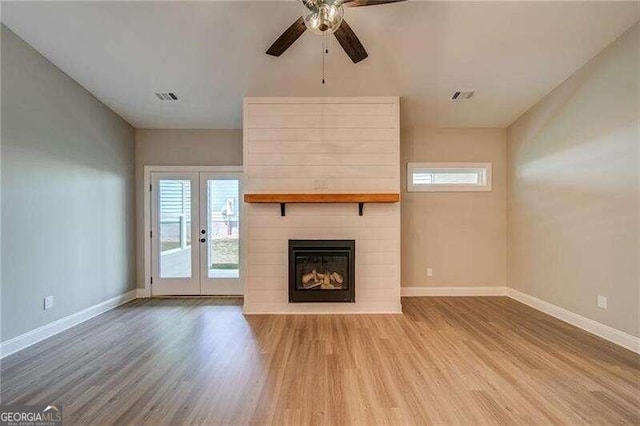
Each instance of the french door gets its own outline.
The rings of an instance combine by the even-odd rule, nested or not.
[[[232,173],[192,172],[151,172],[151,213],[152,295],[241,295],[243,291],[240,275],[240,175]]]

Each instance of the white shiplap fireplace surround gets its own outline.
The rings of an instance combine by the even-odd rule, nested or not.
[[[280,204],[259,204],[245,203],[246,236],[244,249],[245,267],[245,313],[401,313],[400,294],[400,203],[378,204],[365,204],[362,217],[358,215],[358,204],[286,204],[286,216],[281,216]],[[244,99],[243,140],[245,178],[244,194],[382,193],[400,193],[399,112],[399,97],[327,98],[248,98]],[[353,239],[356,243],[355,286],[355,303],[288,303],[288,243],[289,239]]]

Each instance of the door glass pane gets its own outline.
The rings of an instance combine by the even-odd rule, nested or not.
[[[160,277],[165,278],[186,278],[191,277],[191,180],[159,180],[159,227],[160,249]]]
[[[219,180],[208,180],[207,188],[208,220],[208,278],[239,278],[239,213],[238,209],[239,195],[239,181],[235,179],[223,179]]]

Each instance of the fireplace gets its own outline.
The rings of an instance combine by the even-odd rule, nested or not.
[[[355,302],[355,240],[289,240],[289,301],[293,303],[304,302]]]

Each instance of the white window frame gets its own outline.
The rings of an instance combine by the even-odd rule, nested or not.
[[[407,165],[407,192],[459,192],[492,191],[492,164],[489,162],[478,163],[466,162],[409,162]],[[413,184],[413,177],[414,171],[421,170],[427,170],[442,171],[444,172],[453,170],[457,171],[464,170],[475,172],[482,168],[483,171],[482,178],[482,182],[478,184]]]

